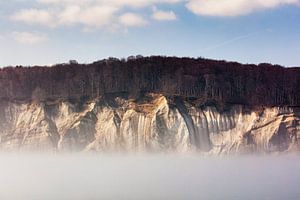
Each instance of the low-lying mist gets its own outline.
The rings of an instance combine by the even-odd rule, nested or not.
[[[147,154],[125,155],[98,155],[82,154],[78,155],[14,154],[1,154],[0,159],[0,200],[10,199],[50,200],[71,199],[122,199],[151,200],[155,199],[212,200],[254,200],[300,200],[300,156],[296,155],[274,156],[217,157],[204,158],[198,155],[151,155]]]

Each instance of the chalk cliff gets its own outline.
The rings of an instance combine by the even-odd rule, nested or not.
[[[100,61],[89,65],[69,64],[46,67],[21,67],[0,69],[0,151],[50,151],[63,152],[68,151],[131,152],[200,152],[210,154],[249,153],[257,152],[262,153],[300,151],[300,68],[285,68],[268,64],[250,65],[201,59],[153,57],[122,61],[114,59]]]

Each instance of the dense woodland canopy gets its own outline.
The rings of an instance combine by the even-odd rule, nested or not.
[[[285,68],[280,66],[268,64],[252,65],[243,65],[235,62],[217,61],[200,58],[196,59],[190,58],[164,57],[159,56],[145,57],[138,56],[122,60],[111,58],[88,64],[79,64],[73,61],[68,64],[60,64],[50,67],[24,67],[20,66],[14,67],[7,67],[0,70],[0,99],[3,101],[30,101],[36,99],[40,101],[63,100],[86,100],[113,95],[123,95],[129,98],[135,98],[146,92],[161,93],[171,98],[178,96],[197,102],[198,106],[212,104],[219,106],[234,104],[272,106],[300,106],[300,68]]]

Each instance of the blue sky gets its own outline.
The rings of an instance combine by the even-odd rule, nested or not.
[[[0,0],[0,66],[17,65],[39,65],[61,63],[73,59],[86,63],[108,57],[126,57],[139,54],[145,55],[161,55],[199,57],[237,61],[244,63],[254,63],[267,62],[289,66],[300,66],[300,0],[109,0],[13,0],[9,1]]]

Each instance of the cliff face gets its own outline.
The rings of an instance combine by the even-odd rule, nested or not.
[[[248,65],[244,66],[237,63],[227,63],[219,61],[155,57],[132,60],[125,62],[110,59],[85,66],[76,64],[48,68],[44,67],[22,68],[5,68],[0,71],[1,102],[0,107],[0,151],[29,151],[33,150],[44,151],[149,151],[153,152],[162,151],[178,152],[195,151],[212,154],[296,151],[300,149],[300,68],[285,68],[265,64],[260,66]]]
[[[123,152],[142,151],[161,151],[178,152],[197,151],[215,154],[263,152],[273,152],[299,150],[300,128],[300,109],[283,107],[264,108],[259,111],[246,111],[242,105],[235,105],[228,111],[221,113],[214,107],[197,108],[184,101],[172,101],[161,95],[147,94],[149,99],[140,102],[116,97],[113,102],[104,101],[100,99],[88,102],[78,110],[78,105],[67,102],[52,102],[19,104],[9,103],[1,108],[1,142],[0,149],[5,150],[14,150],[29,151],[33,150],[44,151],[118,151]]]

